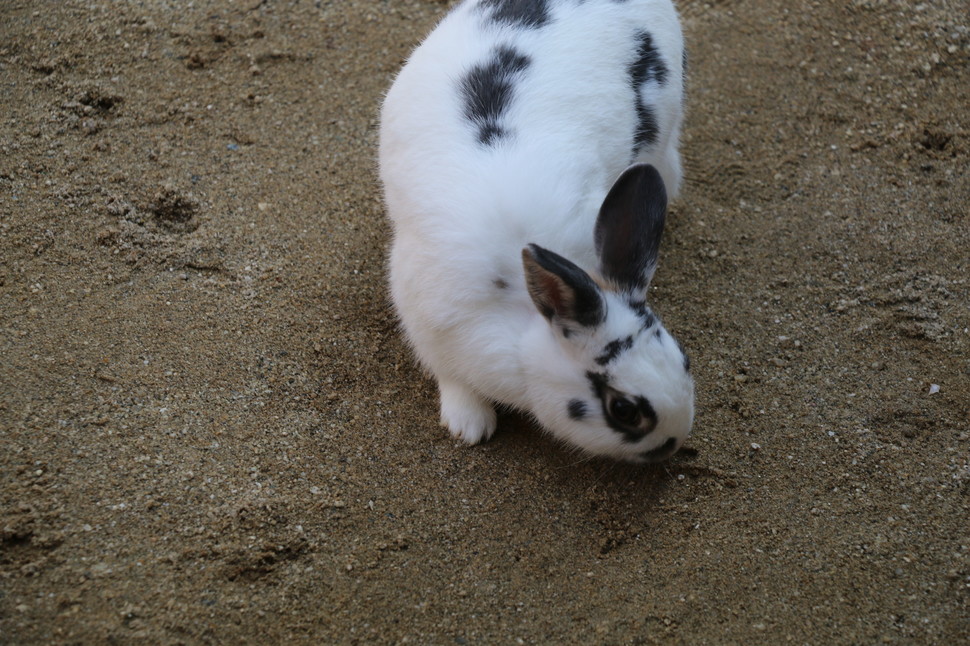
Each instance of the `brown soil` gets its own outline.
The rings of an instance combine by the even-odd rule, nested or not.
[[[215,0],[139,2],[5,0],[0,15],[0,643],[686,643],[956,644],[970,635],[970,54],[967,2],[892,0],[715,0],[680,2],[691,58],[684,195],[674,206],[652,303],[692,355],[700,402],[692,449],[655,468],[581,460],[516,417],[504,418],[494,440],[475,449],[457,445],[437,426],[436,393],[404,348],[385,298],[383,258],[389,235],[375,174],[376,114],[382,94],[407,54],[448,6],[431,0]]]

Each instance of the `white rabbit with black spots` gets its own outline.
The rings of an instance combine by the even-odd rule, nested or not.
[[[496,405],[525,411],[550,433],[586,453],[637,462],[662,460],[675,452],[692,431],[694,389],[686,355],[646,304],[647,290],[655,268],[669,197],[675,196],[682,180],[678,141],[683,112],[684,47],[678,17],[670,0],[469,0],[458,5],[416,49],[389,90],[381,114],[379,166],[394,234],[389,267],[392,298],[411,346],[439,385],[442,424],[469,445],[488,439],[496,428]]]

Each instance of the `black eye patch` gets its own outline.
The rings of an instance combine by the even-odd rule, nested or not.
[[[624,442],[635,443],[648,435],[656,428],[658,419],[655,411],[650,403],[644,396],[630,396],[620,392],[610,386],[608,374],[588,372],[587,377],[591,385],[592,390],[601,401],[604,419],[610,428],[623,436]]]

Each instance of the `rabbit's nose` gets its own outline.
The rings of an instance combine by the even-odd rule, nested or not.
[[[676,438],[670,437],[660,445],[652,449],[643,452],[639,455],[644,461],[651,462],[659,462],[673,455],[679,448],[679,443]]]

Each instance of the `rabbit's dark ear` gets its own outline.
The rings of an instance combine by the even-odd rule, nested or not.
[[[595,227],[594,240],[603,276],[622,291],[642,292],[646,290],[656,268],[660,243],[666,216],[667,196],[663,181],[656,169],[648,164],[636,164],[626,169],[616,181],[603,202]]]
[[[598,287],[587,273],[573,263],[559,255],[534,244],[530,244],[522,250],[523,265],[528,291],[536,307],[548,320],[565,325],[574,324],[584,327],[593,327],[605,320],[606,307]]]

